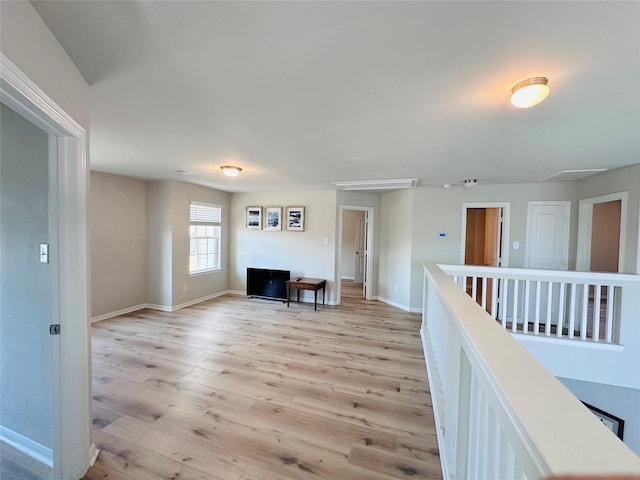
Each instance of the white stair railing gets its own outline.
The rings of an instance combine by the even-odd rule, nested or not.
[[[482,305],[475,302],[437,265],[424,265],[423,321],[421,331],[428,373],[444,479],[538,479],[567,474],[594,475],[637,474],[640,470],[640,459],[611,432],[606,428],[547,370],[489,315]]]
[[[622,296],[630,289],[637,290],[640,277],[635,275],[505,268],[464,265],[439,265],[452,279],[483,307],[495,319],[506,329],[513,333],[537,335],[619,345]]]

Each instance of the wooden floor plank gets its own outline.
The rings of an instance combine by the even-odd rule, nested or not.
[[[299,305],[233,296],[224,296],[171,313],[143,310],[93,324],[93,438],[102,453],[84,480],[176,479],[197,480],[265,480],[350,479],[389,480],[409,477],[419,479],[441,478],[441,473],[426,372],[419,334],[420,317],[380,303],[361,299],[361,288],[345,282],[341,306],[319,306],[318,311]]]

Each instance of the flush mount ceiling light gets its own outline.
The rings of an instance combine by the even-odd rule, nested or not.
[[[464,187],[468,188],[472,188],[476,186],[477,184],[477,179],[465,179],[463,185],[464,183]]]
[[[547,84],[549,80],[545,77],[533,77],[518,83],[512,88],[511,103],[518,108],[530,108],[542,102],[546,98],[550,91],[550,90]]]
[[[222,170],[224,175],[230,177],[235,177],[239,175],[239,174],[242,170],[242,168],[234,166],[229,166],[225,165],[220,167]]]

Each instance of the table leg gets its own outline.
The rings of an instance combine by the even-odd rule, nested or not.
[[[289,307],[290,299],[290,285],[288,284],[286,284],[287,303],[287,307]]]
[[[316,289],[314,289],[314,311],[317,311],[317,296],[318,290]]]

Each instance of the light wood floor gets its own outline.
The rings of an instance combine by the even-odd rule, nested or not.
[[[290,308],[280,302],[226,296],[172,313],[145,310],[98,323],[93,326],[93,438],[102,452],[85,479],[175,479],[186,480],[225,479],[251,480],[362,479],[373,480],[442,478],[425,367],[419,335],[420,317],[382,304],[346,296],[341,307],[319,306],[315,313],[312,304],[292,304]]]

